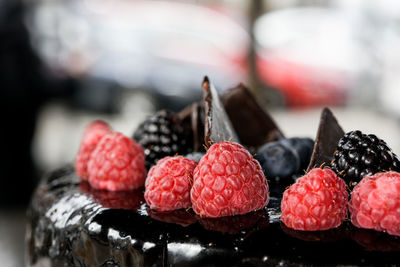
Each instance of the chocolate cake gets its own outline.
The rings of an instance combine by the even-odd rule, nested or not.
[[[217,218],[202,218],[194,214],[192,210],[179,210],[167,212],[158,212],[150,209],[143,199],[143,187],[132,191],[115,192],[96,190],[78,177],[71,165],[48,174],[43,178],[34,195],[28,213],[27,236],[27,266],[264,266],[339,265],[343,266],[394,265],[400,262],[400,238],[383,233],[356,228],[347,220],[339,228],[323,231],[306,232],[289,229],[280,220],[280,202],[286,185],[270,182],[270,201],[266,208],[243,215]],[[283,136],[271,117],[262,110],[248,90],[242,86],[230,91],[219,101],[216,91],[207,79],[203,83],[204,103],[194,104],[179,114],[184,126],[194,130],[194,148],[198,151],[211,142],[229,139],[240,141],[253,148],[259,147],[263,142],[275,140]],[[331,154],[341,129],[330,110],[324,110],[322,116],[310,166],[317,164]],[[239,120],[246,124],[248,132],[236,129],[240,128]],[[247,104],[251,106],[251,110],[241,113],[237,110],[246,109]],[[237,100],[238,94],[244,97],[242,102]],[[256,136],[252,139],[251,132]]]

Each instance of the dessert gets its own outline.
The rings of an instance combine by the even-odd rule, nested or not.
[[[337,228],[324,231],[297,231],[287,227],[280,219],[281,198],[287,184],[277,180],[269,180],[269,196],[266,182],[256,186],[263,189],[259,201],[254,201],[254,206],[245,210],[247,214],[214,218],[196,215],[193,210],[180,209],[167,211],[152,209],[146,202],[143,188],[126,191],[114,191],[98,190],[79,177],[71,165],[51,173],[42,180],[35,193],[28,211],[27,242],[28,266],[212,266],[319,265],[323,264],[336,265],[390,265],[399,262],[400,241],[399,237],[354,227],[350,221],[345,221]],[[247,109],[247,104],[255,101],[242,86],[230,91],[220,101],[210,82],[206,79],[203,84],[204,102],[194,104],[177,115],[184,131],[191,131],[193,150],[201,154],[200,164],[206,164],[209,159],[203,150],[204,146],[212,152],[213,141],[218,141],[215,148],[230,140],[238,140],[251,151],[258,151],[265,143],[261,140],[276,141],[284,136],[274,122],[259,106],[252,107],[248,115],[242,117],[234,110]],[[324,110],[309,166],[330,162],[339,140],[343,135],[339,134],[340,127],[330,110]],[[235,120],[255,120],[247,124],[248,132],[235,130],[241,125]],[[233,91],[248,96],[239,105],[234,100]],[[254,177],[261,176],[259,165],[254,162]],[[284,146],[292,146],[292,151],[301,151],[293,145],[298,141],[291,140]],[[249,131],[258,136],[253,143]],[[201,213],[204,206],[196,205],[197,212]],[[294,180],[299,174],[294,173],[290,179]],[[194,172],[194,184],[199,173]],[[243,193],[247,198],[252,201],[251,195]],[[192,194],[200,193],[193,188]],[[233,122],[227,124],[227,117]],[[245,155],[252,162],[250,154]],[[217,157],[223,163],[224,157]],[[267,206],[262,208],[267,201]]]

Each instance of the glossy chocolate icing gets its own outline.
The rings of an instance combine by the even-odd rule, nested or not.
[[[111,192],[94,190],[85,182],[80,182],[72,167],[66,167],[52,173],[43,180],[37,189],[28,212],[27,238],[28,266],[264,266],[331,265],[390,265],[400,262],[400,238],[383,233],[355,228],[347,220],[340,228],[318,232],[305,232],[289,229],[280,223],[279,216],[280,198],[284,189],[276,185],[271,192],[271,200],[266,209],[240,216],[225,217],[216,219],[199,218],[190,211],[181,210],[167,213],[151,211],[143,200],[143,189],[130,192]]]

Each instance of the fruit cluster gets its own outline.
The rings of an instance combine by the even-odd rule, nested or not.
[[[325,169],[313,169],[291,186],[284,192],[281,204],[282,213],[281,220],[287,227],[298,230],[310,231],[315,230],[323,230],[338,227],[345,218],[349,208],[351,216],[351,222],[357,227],[384,231],[390,234],[400,236],[400,215],[398,211],[400,207],[400,173],[392,170],[399,170],[399,160],[384,141],[373,135],[366,135],[358,131],[353,131],[344,135],[339,141],[330,166]],[[352,189],[349,203],[345,182],[349,183],[348,191]]]
[[[218,217],[242,214],[261,209],[268,203],[269,197],[268,185],[260,166],[244,147],[236,143],[228,142],[222,142],[212,145],[198,163],[193,160],[178,156],[165,158],[159,161],[152,167],[146,180],[145,191],[145,199],[152,209],[163,211],[192,207],[195,212],[202,217]]]
[[[398,212],[400,205],[400,173],[389,171],[391,172],[378,173],[372,176],[368,176],[362,179],[360,183],[356,185],[352,192],[350,202],[347,202],[348,196],[344,181],[340,178],[330,169],[314,169],[304,176],[298,179],[298,181],[287,189],[284,193],[281,205],[282,212],[281,219],[286,226],[293,229],[307,231],[324,230],[337,227],[344,221],[349,208],[351,215],[351,222],[357,227],[361,228],[374,229],[378,231],[385,231],[390,234],[400,236],[400,220]]]
[[[146,179],[146,174],[143,149],[133,140],[119,133],[113,133],[109,127],[103,122],[95,122],[88,126],[83,138],[76,162],[77,173],[94,188],[115,191],[131,190],[145,185],[144,197],[150,208],[159,211],[168,211],[192,207],[195,212],[203,217],[218,217],[243,214],[264,208],[269,201],[269,191],[267,181],[259,164],[241,144],[230,142],[223,142],[212,145],[204,155],[200,154],[196,158],[201,158],[199,162],[182,156],[167,156],[159,160],[150,170]],[[82,172],[78,172],[78,167],[87,170],[87,174]],[[99,123],[102,127],[101,137],[99,133]]]
[[[261,147],[254,158],[241,144],[224,141],[211,145],[205,153],[200,152],[190,153],[185,156],[170,155],[171,150],[177,155],[178,151],[191,152],[188,148],[175,148],[184,146],[174,125],[170,113],[157,113],[156,118],[142,124],[141,134],[135,135],[141,144],[154,144],[147,147],[148,152],[132,139],[117,132],[113,132],[109,125],[101,121],[95,121],[86,128],[76,160],[75,165],[77,174],[94,188],[115,191],[131,190],[145,186],[144,198],[151,209],[155,212],[160,212],[191,208],[201,217],[210,218],[238,215],[262,209],[269,203],[269,188],[266,177],[271,178],[277,177],[286,179],[306,168],[312,153],[314,142],[307,138],[290,138],[268,143]],[[399,160],[384,141],[373,135],[366,135],[357,130],[344,135],[339,141],[332,160],[326,168],[314,168],[300,178],[285,191],[281,203],[281,220],[288,228],[306,231],[326,230],[338,227],[344,221],[349,209],[351,216],[351,222],[357,227],[384,231],[390,234],[400,236],[400,185]],[[346,181],[355,185],[348,202],[350,187],[346,188]],[[145,159],[147,155],[149,167],[153,164],[146,176]],[[155,152],[149,148],[159,147]]]

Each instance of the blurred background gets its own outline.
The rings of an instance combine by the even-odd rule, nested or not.
[[[115,130],[131,135],[138,124],[148,115],[161,108],[177,111],[202,97],[200,86],[204,75],[208,75],[217,88],[221,92],[242,82],[250,87],[264,106],[269,110],[287,136],[315,136],[321,107],[327,105],[332,107],[345,131],[356,129],[375,134],[386,140],[396,153],[400,153],[399,125],[400,111],[398,85],[400,81],[400,2],[395,0],[256,0],[250,1],[228,0],[147,1],[131,0],[0,0],[0,114],[3,119],[1,132],[2,150],[0,161],[2,184],[0,188],[0,256],[3,266],[23,266],[25,211],[35,185],[43,174],[74,160],[85,125],[98,118],[108,121]]]

